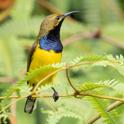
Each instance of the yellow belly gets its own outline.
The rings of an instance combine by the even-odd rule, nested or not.
[[[62,53],[57,53],[52,50],[48,51],[41,49],[38,45],[32,57],[31,63],[29,68],[29,72],[32,70],[45,65],[57,63],[61,62]],[[43,73],[45,74],[40,74],[37,76],[28,81],[29,83],[29,85],[35,85],[46,76],[50,73],[52,72],[50,71],[48,72]],[[51,77],[42,83],[43,84],[49,83],[52,82],[54,76]]]

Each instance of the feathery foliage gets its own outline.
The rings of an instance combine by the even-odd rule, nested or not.
[[[117,97],[120,102],[124,102],[124,61],[123,52],[124,44],[123,46],[124,37],[123,11],[121,7],[123,8],[123,0],[92,0],[79,0],[78,2],[74,0],[65,0],[61,1],[53,0],[46,1],[40,0],[11,0],[14,1],[13,6],[9,8],[8,14],[4,20],[1,19],[2,15],[1,10],[0,13],[0,30],[0,95],[0,118],[5,120],[11,115],[15,114],[13,107],[14,100],[17,100],[17,109],[16,117],[19,124],[24,120],[24,124],[30,123],[31,124],[39,122],[39,116],[43,124],[66,124],[70,123],[75,124],[86,124],[88,120],[98,112],[102,119],[99,119],[98,124],[111,124],[116,123],[120,124],[124,123],[123,115],[124,116],[123,106],[117,108],[109,112],[105,111],[107,106],[114,103],[117,99],[111,99]],[[60,63],[37,68],[26,74],[26,63],[27,53],[30,48],[31,44],[35,41],[41,22],[45,16],[56,11],[65,12],[76,10],[81,12],[73,16],[73,20],[65,20],[61,32],[62,42],[67,43],[64,47],[63,58],[64,63]],[[36,90],[36,95],[41,102],[42,107],[41,113],[37,113],[32,115],[28,115],[24,114],[23,110],[25,98],[31,93],[31,88],[27,86],[27,81],[36,76],[50,70],[54,70],[54,72],[38,82],[38,84],[47,79],[51,75],[58,72],[57,78],[55,80],[53,85],[44,85]],[[67,68],[69,71],[69,78],[72,84],[81,94],[76,94],[75,90],[68,84],[66,77],[63,73]],[[51,86],[55,88],[59,94],[60,98],[55,104],[53,102]],[[101,32],[96,32],[96,27]],[[42,103],[47,103],[43,106]],[[106,101],[102,99],[107,98]],[[80,22],[74,20],[76,19]]]
[[[53,74],[60,71],[67,69],[69,69],[82,66],[89,67],[87,68],[92,67],[91,65],[96,66],[104,66],[102,67],[110,66],[117,69],[117,71],[122,73],[122,68],[118,68],[123,66],[124,59],[122,55],[114,57],[109,55],[99,56],[94,55],[94,56],[83,57],[79,57],[73,60],[73,62],[69,62],[69,64],[61,63],[50,65],[44,66],[31,71],[32,72],[28,73],[27,74],[22,81],[17,82],[16,85],[12,86],[6,93],[5,91],[4,97],[5,95],[7,99],[8,98],[15,92],[20,94],[20,98],[22,96],[22,90],[26,83],[25,82],[31,79],[31,78],[43,73],[47,71],[53,70],[54,71],[50,74],[49,74],[47,78],[45,79],[49,78],[49,75]],[[75,88],[81,93],[87,93],[87,92],[92,94],[101,95],[101,93],[97,90],[106,89],[104,90],[110,89],[116,90],[115,89],[114,87],[119,83],[115,80],[107,80],[105,81],[99,81],[98,83],[92,82],[82,83]],[[58,123],[61,118],[66,117],[70,117],[78,119],[81,121],[81,117],[80,117],[75,113],[69,111],[65,109],[66,107],[64,108],[58,108],[56,112],[52,111],[48,111],[48,123],[52,122],[54,124]],[[115,123],[113,119],[109,114],[110,113],[105,112],[105,106],[104,108],[101,102],[95,98],[92,98],[93,104],[100,113],[103,118],[104,118],[106,123],[111,124]],[[4,99],[6,100],[2,100],[1,106],[6,106],[9,101],[9,100]],[[23,95],[29,92],[30,89],[27,86],[27,89],[25,93]],[[90,64],[90,66],[88,66],[89,64]],[[108,91],[110,92],[112,90]],[[71,93],[70,91],[69,95]],[[24,92],[24,89],[23,91]],[[82,97],[83,99],[83,96]]]
[[[107,112],[106,113],[105,107],[106,109],[105,104],[106,103],[102,102],[96,98],[90,98],[91,103],[93,106],[100,114],[104,119],[104,122],[107,124],[116,124],[116,122],[112,116],[112,115]]]

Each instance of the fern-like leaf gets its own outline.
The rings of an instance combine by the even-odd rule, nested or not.
[[[57,124],[63,117],[70,118],[78,119],[79,122],[81,120],[81,116],[80,116],[69,110],[63,107],[59,107],[56,111],[49,111],[51,110],[47,111],[43,111],[48,114],[47,123],[50,124]]]
[[[104,120],[105,123],[108,124],[116,124],[117,123],[114,119],[111,114],[110,114],[105,110],[106,106],[105,108],[105,104],[102,100],[102,103],[99,99],[90,97],[89,101],[90,101],[94,108],[99,112],[101,116]]]
[[[124,57],[121,55],[113,57],[112,55],[105,56],[107,57],[107,62],[108,66],[110,66],[116,69],[120,74],[124,76]]]
[[[113,80],[107,80],[105,81],[101,81],[97,83],[92,82],[91,84],[91,82],[87,83],[84,83],[79,86],[80,91],[83,92],[90,91],[95,89],[104,88],[109,88],[114,89],[114,85],[115,86],[119,83],[117,81]]]
[[[41,74],[48,71],[54,71],[58,69],[59,69],[65,65],[65,63],[58,63],[56,64],[48,65],[42,66],[33,70],[30,71],[30,73],[29,71],[25,77],[25,79],[26,81],[38,75],[39,74]]]
[[[78,64],[77,63],[89,61],[90,62],[95,62],[105,60],[105,56],[99,55],[92,55],[90,56],[86,56],[82,57],[82,56],[76,58],[70,63],[74,64]]]

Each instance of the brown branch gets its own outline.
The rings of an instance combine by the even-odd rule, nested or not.
[[[66,46],[74,42],[81,41],[79,40],[86,39],[91,39],[96,38],[96,39],[100,38],[104,40],[104,42],[106,42],[114,46],[119,48],[124,49],[124,43],[123,42],[109,36],[102,34],[102,33],[99,29],[93,32],[82,32],[71,36],[63,41],[63,45]]]
[[[120,101],[117,101],[109,105],[106,109],[107,112],[109,112],[118,107],[122,105],[124,103]],[[96,121],[101,118],[101,115],[100,114],[96,114],[96,115],[92,117],[92,118],[88,120],[87,124],[92,124]]]
[[[104,35],[103,34],[101,38],[106,42],[114,46],[119,48],[124,49],[124,42],[123,41],[119,41],[116,39],[109,36]]]
[[[88,32],[82,32],[74,35],[72,35],[64,40],[63,43],[64,46],[66,46],[74,42],[80,41],[80,40],[84,39],[88,39],[92,38],[92,33]]]

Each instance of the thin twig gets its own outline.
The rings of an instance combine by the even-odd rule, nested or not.
[[[79,93],[79,95],[86,96],[96,97],[102,99],[106,99],[119,101],[124,103],[124,99],[110,96],[100,95],[93,94],[85,93]]]
[[[49,78],[53,75],[57,73],[58,72],[68,69],[80,66],[82,65],[82,66],[86,64],[94,64],[94,62],[87,61],[83,62],[85,61],[81,62],[80,62],[74,65],[70,65],[59,68],[52,72],[48,75],[39,81],[35,87],[33,88],[32,92],[33,93],[29,95],[31,95],[36,92],[38,88],[42,83],[43,82]]]
[[[116,102],[109,106],[108,105],[107,111],[110,111],[119,106],[122,104],[124,104],[124,99],[113,97],[108,96],[104,96],[89,94],[84,94],[86,93],[82,94],[79,93],[79,96],[90,96],[103,99],[116,100],[120,100]],[[26,96],[12,96],[7,98],[18,98],[16,100],[9,104],[4,107],[0,112],[1,113],[7,109],[14,103],[20,100],[23,100],[21,99],[28,97]],[[97,114],[94,118],[91,119],[93,120],[89,120],[88,123],[88,124],[92,124],[92,122],[94,122],[101,117],[100,116],[100,115]],[[33,97],[42,98],[49,98],[54,96],[39,96],[33,95]],[[74,93],[73,93],[69,95],[63,95],[59,97],[70,97],[74,96]],[[6,98],[4,97],[0,97],[1,98]],[[78,98],[77,96],[76,98]]]
[[[10,96],[8,97],[0,96],[0,100],[3,99],[10,99],[15,98],[13,99],[18,99],[23,98],[21,99],[28,98],[26,97],[30,95],[25,95],[27,96]],[[39,95],[32,95],[32,97],[37,98],[49,98],[54,97],[50,95],[50,94],[48,95],[41,95],[43,96]],[[60,95],[60,97],[70,97],[74,95],[72,94],[68,95]]]
[[[4,109],[3,107],[1,111],[0,109],[0,113],[1,113],[10,107],[11,105],[20,100],[24,98],[21,97],[13,101],[9,104],[4,107]]]
[[[69,77],[68,70],[69,69],[64,70],[66,71],[66,76],[69,84],[75,92],[75,94],[77,94],[78,96],[79,92],[73,85]]]
[[[5,83],[6,82],[13,83],[17,81],[17,79],[6,76],[7,77],[0,77],[0,83]],[[92,62],[87,62],[89,61],[85,62],[82,62],[75,65],[69,65],[68,68],[71,68],[79,66],[83,64],[85,65],[86,64],[92,64]],[[62,68],[58,70],[54,71],[56,72],[50,73],[51,74],[47,76],[49,77],[45,77],[45,79],[43,81],[47,79],[51,76],[60,71],[66,70],[65,66],[64,68]]]
[[[1,113],[10,107],[10,106],[18,101],[22,100],[23,99],[28,97],[26,96],[30,96],[29,95],[25,96],[15,96],[3,97],[5,96],[1,97],[0,98],[0,99],[4,99],[8,98],[9,99],[14,99],[12,98],[17,99],[13,101],[9,104],[2,108],[2,110],[0,110],[0,114]],[[50,95],[40,96],[36,95],[32,95],[32,97],[41,98],[51,98],[54,97]],[[58,96],[63,98],[68,97],[72,97],[73,95],[74,94],[70,95],[66,95]]]
[[[117,101],[109,105],[106,109],[107,112],[109,112],[123,104],[123,102],[119,101]],[[88,121],[86,124],[92,124],[96,121],[101,118],[101,115],[99,114],[97,114],[90,119]]]
[[[85,93],[80,93],[79,91],[79,95],[82,96],[87,96],[96,97],[102,99],[106,99],[120,101],[122,103],[124,103],[124,99],[110,96],[100,95],[93,94]],[[17,99],[18,99],[22,98],[20,99],[27,98],[27,96],[30,96],[28,95],[24,96],[11,96],[7,97],[1,96],[0,99],[14,99],[12,98]],[[41,98],[47,98],[54,97],[50,95],[46,95],[40,96],[42,95],[38,95],[34,94],[36,95],[32,95],[32,97]],[[65,97],[74,96],[73,92],[72,94],[68,95],[60,95],[60,97]]]
[[[80,33],[72,35],[69,37],[65,39],[64,38],[63,45],[66,46],[74,42],[80,41],[80,40],[84,39],[88,39],[92,38],[92,33],[88,32],[80,32]]]
[[[118,40],[115,38],[113,38],[109,36],[102,34],[102,32],[100,32],[100,34],[99,33],[99,31],[100,30],[97,30],[93,32],[83,32],[73,35],[69,37],[63,41],[63,45],[66,46],[74,42],[75,42],[85,39],[91,39],[96,38],[98,39],[99,38],[103,39],[103,41],[108,43],[114,46],[119,48],[124,49],[124,43],[123,42]],[[100,35],[99,36],[97,38],[97,33],[98,34]]]
[[[86,61],[88,62],[83,62],[77,63],[79,64],[65,66],[58,69],[57,69],[48,75],[38,82],[36,86],[33,88],[32,93],[32,94],[36,92],[36,91],[43,81],[47,80],[47,79],[58,72],[68,69],[76,67],[87,64],[92,64],[93,62]]]
[[[108,108],[109,111],[113,109],[115,109],[113,108],[122,104],[124,104],[124,99],[120,98],[118,98],[110,96],[99,95],[93,94],[83,93],[79,93],[79,96],[86,97],[84,96],[89,96],[98,98],[102,99],[115,100],[120,102],[117,102],[110,106]],[[0,113],[4,111],[9,108],[12,104],[20,100],[23,100],[21,99],[28,97],[26,96],[11,96],[7,98],[16,98],[16,100],[15,100],[11,103],[5,106],[0,112]],[[49,95],[41,96],[37,95],[33,95],[33,97],[40,98],[51,98],[54,96]],[[75,97],[74,93],[69,94],[71,95],[62,95],[58,97],[61,97],[63,98],[68,97]],[[95,119],[92,120],[94,121],[96,119],[97,120],[98,117],[99,120],[98,115],[97,116],[97,117],[97,118],[96,117],[96,116],[94,117]],[[6,99],[6,97],[0,97],[0,99]],[[78,98],[77,96],[76,98]]]
[[[122,49],[124,49],[124,45],[123,41],[119,41],[116,39],[106,35],[102,35],[102,37],[101,38],[106,42],[116,47],[118,47]]]
[[[48,78],[60,71],[64,70],[66,68],[64,67],[62,68],[60,68],[54,71],[48,75],[38,82],[36,86],[34,88],[32,92],[32,93],[35,92],[36,92],[36,91],[43,81],[47,80]]]

